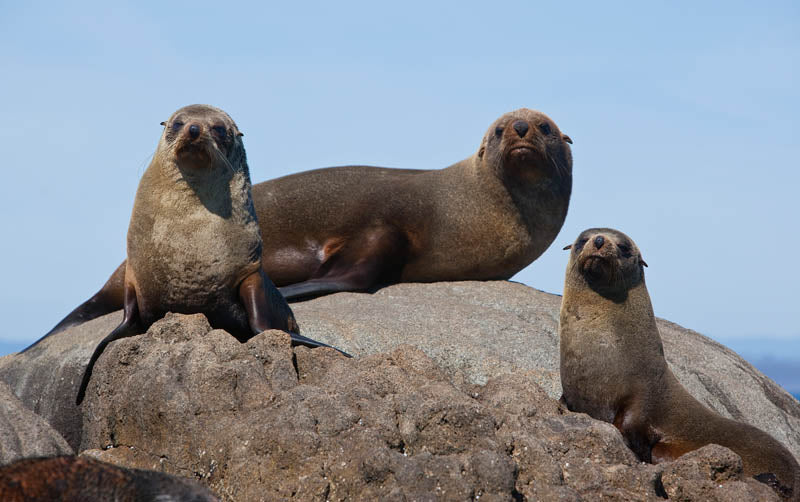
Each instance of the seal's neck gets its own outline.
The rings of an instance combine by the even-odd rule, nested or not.
[[[620,343],[632,346],[652,346],[663,353],[662,343],[658,332],[652,307],[646,286],[643,281],[628,290],[625,300],[621,302],[603,296],[577,281],[567,280],[561,310],[562,321],[583,325],[590,332],[614,333]]]
[[[551,173],[551,175],[536,178],[513,174],[501,164],[494,166],[484,166],[476,155],[474,160],[478,169],[487,180],[500,185],[516,209],[524,224],[532,235],[542,236],[552,234],[552,239],[558,233],[566,217],[568,209],[572,185],[571,175],[567,173]]]
[[[143,179],[147,178],[147,185],[164,204],[176,206],[176,210],[196,205],[202,205],[208,211],[226,219],[241,212],[244,219],[253,218],[254,211],[252,207],[251,186],[246,163],[241,163],[237,169],[227,162],[219,161],[203,167],[182,165],[172,156],[157,152]]]

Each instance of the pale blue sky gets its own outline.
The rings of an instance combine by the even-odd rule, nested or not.
[[[3,278],[0,338],[12,350],[35,340],[98,288],[124,257],[126,230],[137,182],[157,144],[161,122],[182,105],[207,102],[229,111],[243,132],[254,182],[317,167],[355,163],[411,168],[441,168],[472,154],[489,124],[502,113],[523,106],[545,111],[574,141],[574,192],[568,218],[554,246],[515,278],[539,289],[560,294],[567,256],[560,249],[588,226],[611,226],[628,233],[639,245],[648,264],[647,279],[656,314],[763,358],[800,361],[800,329],[797,322],[800,276],[794,254],[800,247],[798,157],[800,7],[794,2],[626,2],[396,2],[326,3],[79,2],[60,4],[0,1],[0,147],[5,163],[0,199],[3,242],[0,253]]]

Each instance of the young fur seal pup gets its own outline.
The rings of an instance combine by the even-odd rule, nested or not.
[[[59,456],[22,459],[0,467],[0,499],[4,502],[58,501],[63,502],[114,501],[121,502],[213,502],[220,501],[209,490],[189,479],[154,471],[124,468],[88,457]]]
[[[685,453],[712,443],[727,447],[742,457],[744,474],[770,485],[781,497],[800,501],[800,467],[790,452],[768,434],[750,425],[725,418],[703,405],[687,392],[668,367],[644,278],[645,263],[635,243],[621,231],[605,228],[594,228],[583,231],[574,243],[564,249],[571,249],[560,313],[560,372],[563,391],[562,400],[571,411],[587,413],[594,418],[611,423],[619,429],[629,447],[644,461],[655,463],[671,461]]]
[[[279,329],[289,332],[293,343],[316,347],[326,345],[297,334],[299,330],[291,309],[262,269],[262,241],[252,201],[249,171],[240,132],[231,118],[222,110],[206,105],[190,105],[175,112],[167,122],[152,161],[142,177],[136,195],[127,237],[127,257],[123,279],[123,300],[124,318],[120,325],[98,345],[86,368],[77,398],[78,405],[82,401],[95,363],[106,346],[112,341],[142,332],[168,312],[204,313],[213,327],[224,329],[242,342],[267,329]]]
[[[566,217],[572,185],[571,141],[547,115],[526,108],[502,115],[488,129],[475,155],[441,170],[394,169],[365,166],[345,166],[308,171],[253,185],[253,196],[264,244],[262,267],[288,299],[340,291],[366,290],[378,285],[401,282],[508,279],[541,255],[555,239]],[[100,291],[61,321],[46,336],[121,308],[125,267],[119,267]]]

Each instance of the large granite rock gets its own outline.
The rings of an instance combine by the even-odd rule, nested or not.
[[[72,454],[73,451],[61,435],[57,432],[43,419],[25,407],[6,384],[0,382],[0,401],[2,405],[0,409],[0,465],[4,465],[23,458],[45,456]]]
[[[226,500],[319,499],[428,499],[569,500],[594,499],[599,494],[614,500],[648,500],[673,494],[683,500],[723,499],[729,492],[743,499],[773,496],[732,472],[722,483],[672,464],[653,466],[638,463],[612,426],[559,408],[555,400],[559,395],[557,322],[560,298],[516,283],[500,281],[394,285],[370,294],[342,293],[292,305],[304,335],[335,345],[357,357],[348,360],[329,349],[290,348],[287,334],[266,331],[243,345],[221,330],[211,330],[203,316],[169,315],[144,335],[112,343],[98,362],[82,410],[73,405],[83,368],[96,344],[120,322],[118,312],[52,337],[28,352],[0,358],[0,376],[28,406],[49,421],[76,448],[118,464],[201,478]],[[659,320],[667,358],[678,378],[698,399],[725,415],[750,423],[772,434],[797,456],[800,452],[800,403],[729,350],[701,335]],[[727,456],[714,449],[710,461]],[[716,492],[715,483],[728,491]]]
[[[107,462],[202,478],[212,490],[227,500],[519,500],[659,500],[669,488],[686,500],[706,500],[716,485],[738,483],[726,490],[741,500],[749,500],[755,488],[741,479],[741,461],[734,453],[720,447],[723,464],[734,464],[723,479],[714,470],[682,469],[679,461],[655,466],[638,462],[613,426],[565,410],[523,371],[492,378],[483,386],[453,382],[449,375],[419,349],[406,345],[387,352],[349,360],[331,349],[290,348],[289,336],[279,331],[264,332],[242,345],[222,330],[212,330],[203,316],[170,315],[153,326],[146,336],[116,342],[99,362],[85,401],[83,447]],[[763,500],[778,500],[768,487],[764,496]],[[669,472],[669,486],[662,483],[663,472]]]

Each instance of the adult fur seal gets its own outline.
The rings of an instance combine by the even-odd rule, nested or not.
[[[522,109],[503,115],[490,127],[475,155],[442,170],[406,170],[361,166],[329,168],[292,175],[254,186],[253,194],[259,219],[272,222],[264,233],[283,236],[265,243],[264,264],[287,299],[339,291],[364,290],[383,283],[458,280],[507,279],[537,258],[551,243],[563,224],[569,203],[572,162],[568,136],[563,135],[553,121],[540,112]]]
[[[673,460],[685,453],[711,443],[726,446],[741,456],[745,474],[768,484],[781,496],[793,500],[800,500],[800,468],[791,453],[768,434],[752,426],[725,418],[701,404],[685,390],[668,367],[644,278],[644,262],[635,243],[621,231],[605,228],[592,228],[581,233],[571,248],[560,314],[560,372],[563,391],[562,399],[570,410],[589,414],[594,418],[611,423],[619,429],[631,449],[644,461],[656,463]]]
[[[0,500],[7,502],[55,501],[70,502],[104,501],[133,502],[214,502],[220,500],[207,489],[188,479],[148,470],[127,469],[86,457],[59,456],[55,457],[28,458],[0,467]]]
[[[264,243],[262,266],[287,299],[339,291],[360,290],[395,282],[507,279],[536,259],[554,240],[566,217],[572,185],[572,157],[568,138],[545,114],[524,108],[500,116],[488,129],[475,155],[441,170],[415,170],[360,166],[345,166],[308,171],[253,185],[253,197]],[[48,335],[120,308],[125,270],[121,265],[99,292],[67,316]]]
[[[108,343],[143,331],[169,311],[185,313],[204,313],[212,326],[226,330],[242,342],[267,329],[280,329],[290,333],[293,343],[317,347],[323,344],[299,335],[297,324],[290,308],[261,267],[262,241],[252,201],[249,171],[240,132],[231,118],[222,110],[206,105],[190,105],[175,112],[167,122],[151,164],[142,176],[136,195],[127,237],[127,256],[122,283],[124,318],[120,325],[98,345],[85,371],[77,399],[78,404],[82,401],[94,364]]]

